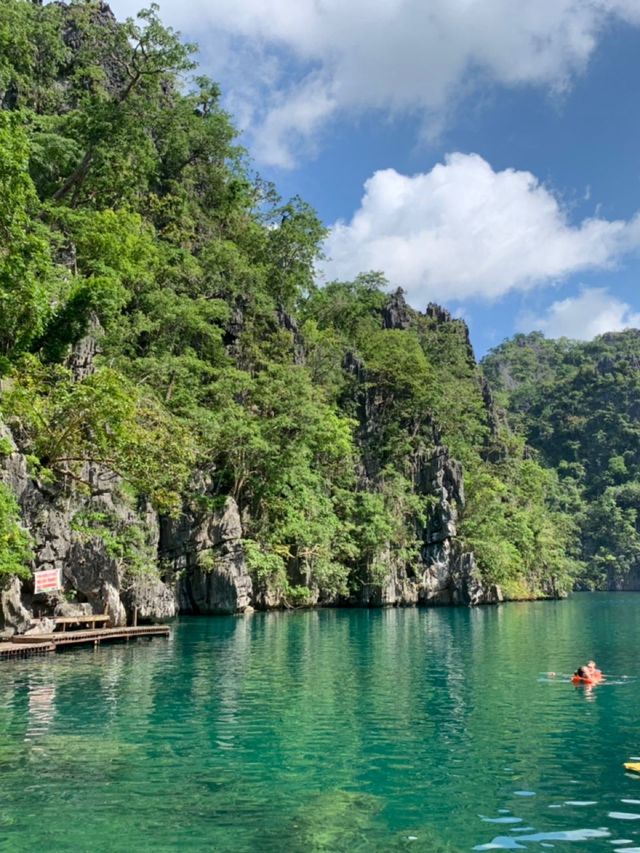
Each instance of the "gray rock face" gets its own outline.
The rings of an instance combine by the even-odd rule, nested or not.
[[[293,342],[293,357],[295,365],[302,365],[305,361],[305,352],[304,341],[298,325],[294,318],[285,310],[283,306],[279,306],[277,310],[277,322],[280,327],[291,334]]]
[[[421,579],[420,602],[427,604],[458,604],[467,606],[496,603],[502,600],[500,588],[484,584],[473,553],[464,551],[457,540],[459,514],[465,503],[462,466],[455,460],[451,459],[445,447],[437,447],[433,456],[421,466],[419,480],[421,493],[431,495],[437,499],[430,510],[423,534],[423,545],[422,559],[424,568]]]
[[[492,391],[486,377],[482,376],[481,381],[481,389],[483,400],[487,414],[487,424],[489,428],[489,434],[494,439],[499,433],[500,423]]]
[[[18,578],[12,578],[4,588],[0,588],[0,633],[10,635],[17,633],[24,633],[29,627],[31,623],[31,614],[23,604],[21,594],[21,584]]]
[[[428,547],[425,560],[426,566],[422,579],[419,597],[420,603],[428,605],[453,605],[472,606],[497,603],[503,600],[502,592],[498,586],[484,584],[480,574],[473,553],[460,551],[458,546],[449,539]]]
[[[392,557],[392,548],[379,556],[379,564],[388,565],[388,571],[382,583],[365,584],[353,602],[362,606],[400,606],[414,604],[456,604],[471,605],[501,601],[503,596],[498,588],[484,586],[473,554],[464,552],[457,541],[459,517],[465,502],[462,465],[450,457],[447,448],[441,445],[437,429],[432,424],[434,448],[430,454],[416,458],[412,467],[415,493],[433,498],[425,526],[416,533],[423,543],[420,558],[415,565],[396,565]],[[379,461],[369,452],[368,443],[375,436],[378,417],[375,393],[368,389],[365,366],[356,355],[348,353],[343,366],[361,389],[357,396],[358,406],[359,433],[364,469],[361,476],[362,488],[374,488],[379,471]],[[381,313],[381,325],[387,329],[410,329],[415,321],[415,313],[406,303],[403,291],[399,289],[386,300]],[[430,303],[424,315],[437,324],[461,323],[439,306]],[[497,429],[489,386],[483,390],[491,427]],[[469,359],[475,363],[468,333],[464,339]]]
[[[92,614],[92,609],[90,603],[78,603],[62,599],[55,605],[53,613],[54,617],[66,617],[70,618],[75,617],[80,617]]]
[[[182,612],[199,613],[232,613],[241,612],[252,603],[252,582],[247,570],[242,542],[242,525],[237,505],[234,499],[228,496],[223,508],[216,512],[202,513],[192,509],[186,511],[179,521],[164,519],[161,527],[160,552],[162,558],[171,562],[178,577],[177,588],[179,607]]]
[[[177,603],[175,591],[173,587],[164,582],[156,575],[152,573],[143,573],[127,584],[120,590],[120,597],[126,611],[129,623],[133,621],[134,615],[138,620],[149,621],[173,618],[177,612]]]
[[[85,543],[72,541],[66,553],[63,566],[64,578],[71,584],[72,588],[86,597],[94,612],[110,614],[109,625],[114,627],[128,624],[124,606],[120,599],[120,577],[118,561],[107,554],[101,541],[96,539]]]
[[[253,605],[260,610],[266,610],[281,609],[286,607],[286,601],[284,596],[282,590],[270,583],[264,583],[262,584],[257,584],[254,589],[253,600]]]
[[[93,374],[95,370],[94,362],[96,357],[100,351],[99,340],[103,333],[103,330],[98,319],[95,315],[91,320],[87,332],[72,349],[70,354],[66,362],[66,366],[71,370],[76,381],[80,381]]]
[[[390,569],[381,584],[369,584],[364,586],[361,593],[355,602],[358,606],[371,607],[410,606],[417,604],[419,599],[419,587],[414,578],[408,577],[405,566],[395,565],[390,561]]]
[[[55,622],[53,618],[46,617],[39,620],[31,627],[23,633],[28,636],[35,636],[52,633],[55,627]]]
[[[429,303],[424,315],[434,321],[437,325],[454,324],[461,328],[463,333],[467,357],[470,363],[474,365],[476,364],[475,356],[469,335],[468,327],[464,321],[458,318],[453,318],[449,311],[434,303]]]
[[[407,304],[404,295],[402,288],[398,288],[394,293],[389,296],[382,310],[382,324],[384,329],[392,329],[405,330],[410,328],[412,324],[412,311]]]
[[[418,493],[431,496],[437,500],[430,510],[424,534],[425,543],[429,546],[449,540],[457,534],[458,509],[464,508],[464,491],[462,466],[457,461],[450,459],[446,447],[438,447],[432,456],[418,467]]]
[[[425,526],[416,531],[422,545],[420,558],[415,565],[396,565],[392,557],[392,547],[379,556],[379,564],[389,566],[384,581],[364,585],[352,603],[364,606],[400,606],[414,604],[455,604],[472,605],[503,600],[499,588],[484,585],[473,554],[465,552],[458,542],[458,523],[465,501],[462,465],[450,457],[447,448],[443,446],[436,426],[432,424],[433,450],[427,455],[417,457],[412,464],[415,493],[433,498]],[[359,421],[358,438],[363,461],[363,470],[360,477],[362,489],[374,489],[381,467],[375,452],[375,439],[379,414],[379,401],[375,391],[368,387],[365,364],[354,354],[347,353],[343,367],[356,383],[357,416]],[[411,329],[414,325],[417,313],[406,304],[402,289],[398,290],[388,297],[381,311],[381,326],[386,329]],[[464,332],[463,339],[469,361],[475,363],[466,325],[438,305],[429,304],[424,315],[437,325],[459,324]],[[482,391],[492,434],[499,428],[488,384]],[[374,452],[370,453],[370,441],[374,446]]]
[[[430,457],[417,460],[415,474],[416,491],[421,494],[432,496],[435,500],[429,512],[426,524],[419,533],[423,543],[420,558],[416,565],[398,565],[393,563],[390,553],[380,555],[380,564],[389,564],[389,570],[381,584],[365,585],[355,603],[361,606],[406,606],[418,603],[425,605],[452,605],[471,606],[496,603],[504,600],[499,587],[484,584],[473,553],[462,550],[457,540],[459,515],[464,506],[463,467],[450,457],[446,448],[439,446]]]
[[[145,543],[151,567],[155,563],[159,533],[156,515],[145,507],[138,513],[113,495],[118,482],[112,474],[88,466],[83,475],[90,484],[93,493],[90,498],[59,486],[46,486],[33,479],[29,474],[24,456],[18,452],[9,429],[0,422],[0,438],[8,439],[15,451],[0,461],[0,480],[16,495],[25,525],[32,535],[34,553],[33,570],[58,569],[62,572],[64,591],[34,598],[32,581],[13,580],[7,589],[0,592],[0,630],[23,632],[28,628],[34,609],[44,615],[61,615],[67,606],[82,607],[96,613],[108,613],[112,627],[127,624],[127,608],[138,606],[140,617],[144,619],[164,618],[176,614],[176,605],[174,592],[156,577],[142,573],[131,576],[118,557],[111,553],[103,537],[80,532],[73,523],[79,514],[87,511],[112,518],[123,529],[134,525],[144,530]],[[65,600],[64,592],[75,592],[79,600],[70,606]]]
[[[428,303],[425,315],[439,324],[449,323],[453,321],[453,319],[449,311],[435,303]]]

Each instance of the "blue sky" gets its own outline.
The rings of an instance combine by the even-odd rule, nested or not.
[[[201,65],[219,82],[260,174],[274,181],[283,197],[299,194],[312,204],[331,230],[323,276],[345,278],[373,268],[383,270],[393,287],[404,286],[410,302],[420,310],[433,299],[466,319],[479,355],[515,332],[539,328],[549,334],[585,338],[640,323],[640,108],[640,0],[373,0],[199,0],[186,4],[169,0],[161,5],[162,19],[199,44]],[[119,16],[136,13],[133,0],[117,0],[112,7]]]

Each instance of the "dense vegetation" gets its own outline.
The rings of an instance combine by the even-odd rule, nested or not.
[[[566,506],[578,522],[578,536],[573,547],[587,565],[582,577],[586,585],[602,588],[624,585],[640,567],[640,331],[631,329],[620,333],[609,333],[587,343],[564,340],[546,340],[542,334],[519,335],[492,351],[483,361],[483,368],[493,387],[498,390],[500,402],[508,409],[512,424],[538,453],[541,460],[558,473]]]
[[[484,575],[520,595],[569,584],[574,567],[564,548],[572,533],[569,517],[546,497],[555,490],[555,475],[525,456],[523,442],[494,420],[462,322],[410,312],[403,328],[384,328],[385,283],[375,274],[317,289],[313,270],[326,232],[313,211],[298,198],[285,202],[252,171],[212,81],[193,74],[192,50],[161,24],[154,8],[120,25],[103,5],[91,2],[41,5],[23,0],[0,0],[0,374],[4,375],[1,408],[36,477],[65,488],[84,489],[87,462],[113,469],[137,496],[147,496],[160,513],[177,514],[187,500],[218,506],[220,496],[233,495],[241,509],[250,566],[257,582],[279,585],[292,600],[305,601],[311,586],[343,594],[365,582],[379,582],[391,562],[416,563],[421,544],[416,535],[434,499],[416,488],[415,467],[443,440],[464,466],[467,502],[461,528],[465,545],[475,550]],[[14,533],[12,557],[0,550],[0,572],[14,572],[29,543]],[[78,344],[89,336],[98,344],[91,370],[79,366]],[[15,505],[2,497],[0,531],[15,524]]]

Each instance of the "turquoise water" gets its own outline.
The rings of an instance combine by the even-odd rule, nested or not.
[[[0,851],[343,851],[515,849],[570,851],[640,850],[640,779],[623,773],[622,762],[640,754],[640,595],[581,595],[564,602],[512,604],[497,608],[276,613],[238,618],[185,619],[175,624],[172,638],[62,653],[48,658],[0,664]],[[613,678],[590,693],[546,672],[568,673],[591,656]]]

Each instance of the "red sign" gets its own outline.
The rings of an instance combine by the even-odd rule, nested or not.
[[[34,594],[56,591],[62,587],[61,578],[61,573],[60,569],[51,569],[34,573],[35,589]]]

